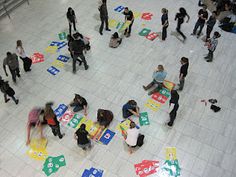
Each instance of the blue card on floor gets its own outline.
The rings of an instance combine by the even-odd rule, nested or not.
[[[60,55],[59,55],[57,59],[58,60],[63,62],[67,62],[70,58],[68,56]]]
[[[91,170],[85,169],[82,175],[82,177],[90,177],[91,172],[89,171]]]
[[[61,71],[56,68],[52,66],[51,67],[46,70],[50,73],[50,74],[55,75]]]
[[[52,41],[50,45],[51,46],[57,46],[58,47],[58,51],[59,50],[67,45],[67,43],[63,41],[62,42]]]
[[[59,107],[55,109],[54,112],[57,117],[58,118],[59,118],[65,113],[68,108],[65,104],[61,104],[58,106]]]
[[[110,131],[112,130],[107,129],[103,134],[100,139],[99,141],[103,143],[105,145],[107,145],[111,140],[114,136],[115,134],[115,132]]]
[[[93,168],[90,168],[91,177],[102,177],[103,173],[103,170],[98,169],[91,167]]]
[[[114,11],[121,12],[125,9],[124,8],[123,6],[119,6],[115,8]]]

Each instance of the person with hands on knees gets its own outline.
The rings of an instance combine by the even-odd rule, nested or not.
[[[152,74],[153,81],[146,86],[143,86],[143,87],[145,91],[148,90],[154,86],[156,87],[147,94],[150,95],[151,95],[157,92],[162,89],[163,85],[163,83],[167,75],[167,74],[164,69],[163,65],[158,65],[157,69],[153,72],[153,76]]]
[[[90,136],[87,130],[86,131],[86,126],[85,124],[81,124],[80,128],[75,132],[74,137],[77,141],[77,145],[83,149],[84,151],[88,149],[86,148],[91,148],[91,141],[88,137]]]
[[[134,100],[130,100],[124,105],[123,106],[122,110],[123,116],[123,118],[126,118],[124,119],[128,118],[133,115],[138,117],[140,116],[139,113],[139,107],[137,106],[137,102]]]
[[[73,100],[70,104],[71,107],[75,107],[73,108],[73,112],[77,112],[83,110],[84,110],[84,115],[87,116],[87,111],[88,105],[86,99],[79,95],[80,94],[75,94],[75,96]]]
[[[43,134],[42,125],[43,124],[47,124],[46,120],[44,118],[44,110],[40,108],[33,108],[30,112],[28,116],[27,129],[27,140],[26,145],[29,145],[30,143],[30,132],[32,127],[37,127],[39,130],[41,139],[42,138],[44,138]]]

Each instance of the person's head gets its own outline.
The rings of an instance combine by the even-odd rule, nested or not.
[[[130,100],[129,99],[128,104],[135,107],[136,105],[137,107],[137,102],[134,100]]]
[[[133,120],[130,124],[130,129],[132,129],[136,127],[135,121],[134,123]]]
[[[203,5],[203,10],[206,11],[207,10],[207,6],[205,5]]]
[[[80,129],[81,130],[85,130],[86,129],[86,125],[85,124],[81,124]]]
[[[102,0],[102,3],[105,4],[107,0]]]
[[[182,57],[180,61],[182,65],[183,64],[188,63],[189,62],[188,58],[184,57]]]
[[[12,53],[8,51],[6,54],[8,58],[9,57],[13,54]]]
[[[18,46],[22,47],[22,41],[21,40],[17,40],[16,42],[17,48]]]
[[[70,6],[68,9],[69,14],[70,12],[71,14],[73,10]]]
[[[214,34],[214,38],[218,38],[222,36],[221,35],[218,31],[215,31]]]
[[[165,8],[162,8],[161,12],[164,14],[167,14],[168,12],[169,11]]]
[[[75,94],[75,99],[77,100],[81,100],[82,97],[78,94]]]
[[[117,32],[116,32],[111,36],[116,39],[117,38],[119,38],[119,36]]]
[[[217,12],[215,11],[214,12],[213,10],[212,15],[214,18],[217,16]]]
[[[185,9],[186,8],[181,7],[179,10],[180,13],[182,14],[186,14],[187,13]]]
[[[126,13],[130,12],[129,11],[128,7],[125,7],[124,12]]]
[[[165,71],[164,70],[164,69],[163,65],[158,65],[157,70],[161,72]]]
[[[52,108],[53,102],[49,102],[45,104],[45,111],[44,109],[46,115],[47,114],[48,114],[52,112],[53,111]]]

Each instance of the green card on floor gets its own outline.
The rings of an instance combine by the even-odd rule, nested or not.
[[[150,124],[147,112],[142,112],[144,113],[140,113],[140,117],[139,120],[140,126],[147,125],[149,125]]]
[[[64,32],[62,32],[58,34],[60,40],[64,40],[67,39],[67,34]]]

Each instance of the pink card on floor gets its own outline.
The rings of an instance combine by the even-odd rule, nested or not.
[[[44,60],[44,55],[40,53],[37,52],[35,53],[30,57],[31,59],[33,64],[41,62],[45,61]]]
[[[62,124],[62,125],[66,126],[72,118],[73,118],[74,114],[72,111],[68,110],[63,114],[63,116],[59,118],[59,120]]]

